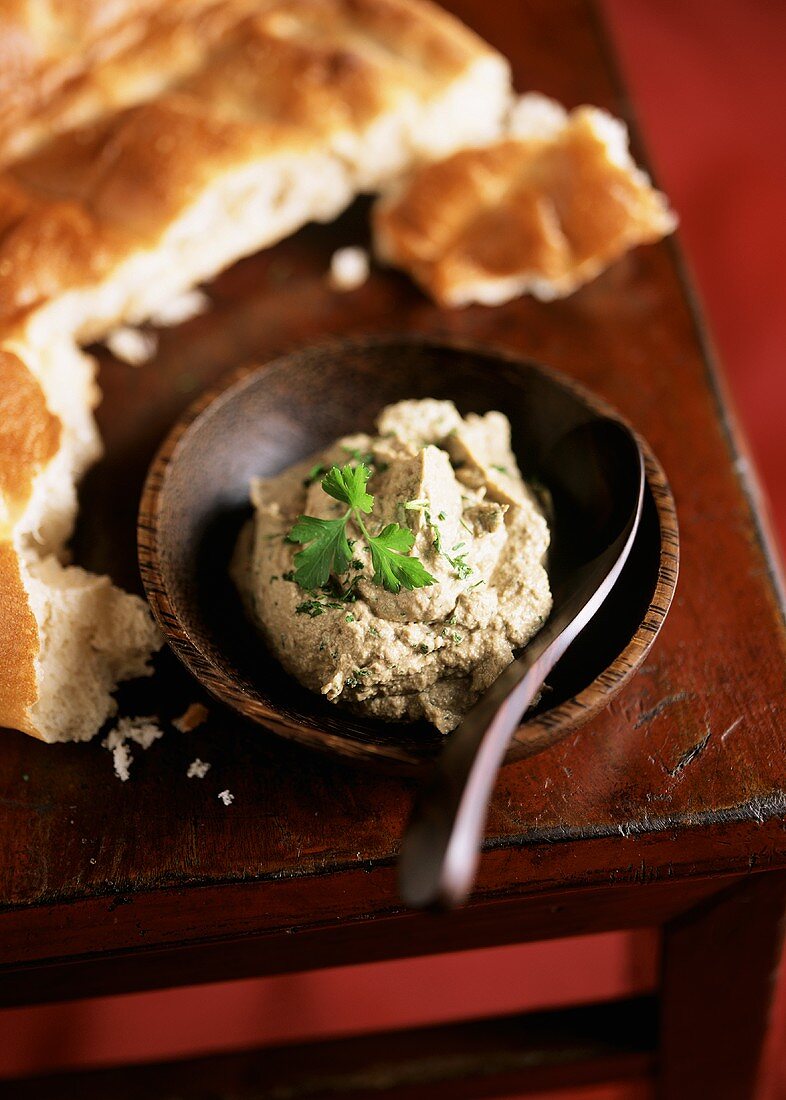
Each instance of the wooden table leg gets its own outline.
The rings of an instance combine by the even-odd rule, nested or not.
[[[658,1097],[662,1100],[711,1097],[715,1100],[753,1100],[757,1096],[770,1011],[782,949],[786,908],[786,872],[759,873],[670,923],[664,930],[659,1084]]]

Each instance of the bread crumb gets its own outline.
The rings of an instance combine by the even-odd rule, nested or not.
[[[159,306],[154,312],[149,315],[149,322],[159,327],[172,327],[180,324],[207,311],[211,305],[210,300],[204,292],[196,288],[185,291]]]
[[[203,724],[206,720],[209,714],[207,707],[200,703],[191,703],[181,716],[172,720],[173,727],[179,731],[185,733],[190,732]]]
[[[229,790],[225,790],[220,792],[217,797],[222,801],[225,806],[231,805],[235,797]]]
[[[103,743],[106,748],[111,750],[113,754],[113,765],[116,776],[123,782],[127,781],[130,777],[130,768],[133,758],[125,742],[112,743],[111,734]]]
[[[336,251],[331,258],[328,281],[331,289],[342,292],[352,291],[363,285],[368,279],[370,272],[370,264],[368,251],[362,248],[354,246],[342,248]]]
[[[130,766],[133,760],[127,742],[132,741],[137,744],[144,750],[148,749],[153,742],[163,736],[163,731],[152,716],[122,717],[101,744],[113,753],[113,764],[115,773],[120,780],[124,782],[130,778]]]
[[[196,778],[201,779],[205,777],[211,766],[210,762],[203,762],[200,758],[195,758],[188,767],[186,774],[188,778]]]
[[[121,326],[109,333],[104,340],[106,346],[116,358],[132,366],[140,366],[152,358],[156,353],[158,342],[156,334],[125,326]]]

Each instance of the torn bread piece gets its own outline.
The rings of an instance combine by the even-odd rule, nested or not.
[[[272,244],[311,220],[332,221],[359,192],[376,190],[415,164],[497,136],[510,100],[508,62],[453,17],[423,0],[260,0],[249,15],[249,5],[224,0],[225,19],[192,23],[185,4],[179,30],[182,53],[162,56],[157,38],[135,42],[132,72],[125,71],[118,55],[97,66],[92,79],[118,88],[118,97],[95,102],[80,125],[37,140],[23,157],[8,162],[0,176],[0,326],[22,332],[36,346],[66,332],[82,343],[99,339],[118,325],[138,325],[195,284],[209,279],[237,259]]]
[[[239,258],[274,243],[311,220],[331,220],[361,191],[377,189],[419,161],[495,137],[510,99],[508,62],[453,17],[425,0],[173,0],[164,6],[145,0],[80,0],[77,15],[62,4],[43,21],[24,3],[0,14],[0,57],[17,54],[11,80],[0,65],[0,347],[0,406],[13,412],[0,427],[6,468],[0,474],[0,722],[49,740],[88,739],[114,709],[111,690],[118,680],[148,672],[148,656],[161,642],[142,601],[61,562],[76,512],[75,481],[100,451],[91,410],[97,401],[93,361],[77,347],[146,321]],[[23,405],[28,388],[36,395],[29,414]]]
[[[0,605],[0,725],[16,728],[46,741],[90,739],[117,708],[111,694],[119,681],[149,674],[149,657],[162,643],[144,600],[116,589],[108,579],[62,563],[63,543],[70,534],[76,507],[74,478],[96,454],[97,442],[89,410],[92,400],[92,369],[87,359],[71,377],[85,388],[80,402],[69,392],[47,394],[46,385],[53,379],[41,363],[39,376],[14,352],[0,348]],[[59,405],[61,416],[52,411],[51,404]]]
[[[522,97],[509,113],[505,136],[491,144],[465,150],[416,169],[376,202],[372,215],[376,255],[384,262],[406,270],[439,305],[458,308],[476,302],[494,306],[526,293],[545,301],[569,295],[635,246],[659,240],[678,224],[665,196],[653,188],[648,177],[631,159],[625,125],[604,111],[587,105],[568,113],[556,102],[534,94]]]

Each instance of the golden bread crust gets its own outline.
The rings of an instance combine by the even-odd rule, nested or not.
[[[276,38],[297,37],[298,27],[309,37],[343,39],[349,50],[371,46],[406,59],[412,78],[426,79],[429,70],[446,75],[459,72],[470,56],[490,51],[480,39],[428,0],[276,0],[142,0],[72,0],[47,7],[46,13],[28,0],[5,0],[0,16],[0,164],[22,155],[57,133],[101,119],[121,109],[175,88],[178,82],[209,68],[211,57],[220,52],[232,36],[246,38],[253,52],[252,32],[241,24],[272,9]]]
[[[15,354],[0,347],[0,538],[9,538],[15,517],[19,515],[29,501],[35,476],[57,454],[61,437],[60,420],[49,411],[40,385],[25,365]]]
[[[36,660],[40,645],[38,629],[21,575],[19,559],[15,547],[9,542],[0,540],[0,599],[3,611],[2,626],[0,630],[0,726],[17,729],[35,736],[39,736],[30,721],[29,712],[37,699]]]
[[[186,62],[199,37],[210,41],[223,25],[234,22],[252,6],[251,0],[168,0],[162,5],[159,0],[76,0],[46,5],[24,0],[5,0],[0,11],[0,164],[29,151],[37,144],[62,130],[82,124],[143,97],[140,88],[147,82],[157,59],[163,73],[170,72]]]
[[[22,576],[18,550],[13,541],[14,523],[29,501],[35,477],[57,453],[61,438],[61,422],[48,409],[41,387],[25,365],[15,354],[0,348],[0,608],[0,725],[15,728],[38,737],[28,715],[37,698],[36,659],[40,645],[38,629]]]
[[[528,291],[545,298],[567,295],[637,244],[655,241],[674,228],[675,221],[663,196],[653,189],[644,175],[611,152],[598,117],[613,121],[593,108],[581,108],[573,112],[557,135],[549,138],[508,138],[486,147],[463,150],[443,160],[417,168],[400,189],[378,201],[373,212],[375,243],[381,258],[408,271],[437,302],[445,306],[461,305],[473,300],[502,301]]]

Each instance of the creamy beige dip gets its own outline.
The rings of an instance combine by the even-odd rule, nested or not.
[[[377,420],[378,435],[348,435],[311,458],[270,479],[254,479],[250,491],[256,515],[240,536],[232,569],[250,615],[280,663],[306,687],[349,709],[391,721],[427,720],[443,731],[450,730],[544,623],[552,604],[544,559],[550,538],[546,520],[523,480],[510,446],[510,424],[500,411],[462,418],[451,401],[402,401],[383,410]],[[308,593],[293,580],[293,558],[300,548],[285,537],[302,513],[328,520],[344,514],[346,507],[323,492],[320,477],[331,466],[362,461],[371,466],[367,489],[374,497],[373,512],[365,518],[371,535],[390,522],[409,527],[416,538],[412,550],[437,583],[394,594],[372,582],[368,552],[359,531],[350,526],[355,562],[335,591]],[[334,594],[351,586],[351,598],[347,602]]]

